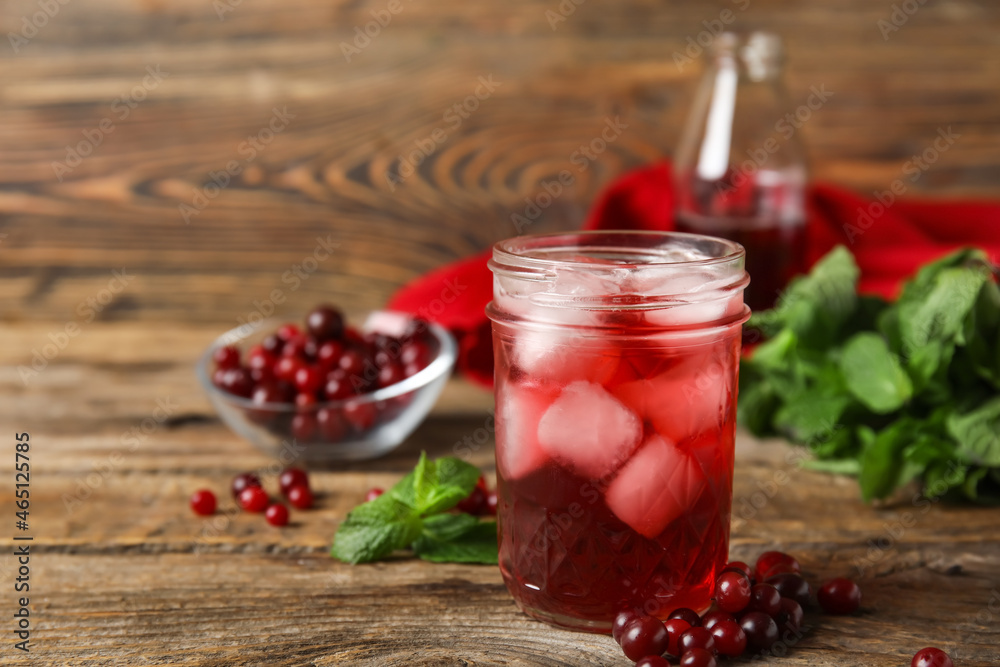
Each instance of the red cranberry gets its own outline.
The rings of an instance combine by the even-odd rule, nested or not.
[[[270,334],[263,339],[260,345],[261,348],[272,356],[277,356],[283,347],[284,341],[275,334]]]
[[[370,502],[374,500],[384,494],[384,489],[376,487],[371,489],[366,493],[365,498],[365,502]]]
[[[953,667],[953,663],[947,653],[935,647],[927,647],[917,652],[913,657],[911,661],[911,667]]]
[[[295,385],[299,392],[311,394],[315,394],[319,389],[323,381],[323,375],[317,367],[304,365],[298,368],[295,373],[293,380]]]
[[[615,617],[612,624],[612,636],[615,641],[620,643],[620,638],[627,625],[639,615],[635,610],[627,609],[619,612]]]
[[[469,496],[458,503],[457,508],[460,512],[464,512],[476,516],[480,516],[486,513],[487,494],[478,486],[472,490]]]
[[[308,356],[306,350],[308,339],[305,335],[299,334],[287,340],[284,345],[281,352],[282,356],[295,357],[305,360]]]
[[[294,487],[299,486],[309,487],[309,482],[308,475],[304,470],[297,468],[286,468],[279,474],[279,485],[281,493],[287,496],[289,491]]]
[[[213,492],[207,489],[203,489],[195,492],[190,498],[190,507],[196,514],[204,516],[210,515],[215,512],[217,504],[216,498]]]
[[[744,652],[747,644],[747,638],[745,633],[741,626],[734,621],[725,620],[718,623],[711,629],[711,633],[714,639],[716,650],[722,655],[733,658],[738,657]]]
[[[422,368],[430,361],[430,351],[428,346],[423,340],[411,340],[402,346],[400,354],[400,360],[403,365],[412,363]]]
[[[404,377],[411,377],[416,374],[423,370],[424,366],[411,362],[412,363],[407,363],[402,366],[403,372]]]
[[[354,389],[350,382],[346,373],[341,369],[337,369],[329,373],[324,388],[324,395],[327,400],[342,400],[355,395]]]
[[[718,610],[707,613],[702,619],[702,627],[708,630],[712,630],[715,625],[723,621],[729,621],[736,622],[736,618],[731,614],[721,610]]]
[[[770,577],[767,581],[777,589],[782,597],[792,599],[799,603],[803,608],[809,606],[811,595],[811,588],[808,582],[800,575],[788,573],[784,573]]]
[[[284,398],[284,393],[277,383],[269,383],[256,386],[253,391],[252,398],[254,404],[261,406],[265,404],[282,403]]]
[[[287,525],[289,518],[289,514],[288,510],[284,505],[278,504],[273,504],[265,511],[265,519],[270,525],[278,527]]]
[[[756,563],[756,569],[755,573],[758,581],[765,581],[771,576],[784,572],[790,571],[794,573],[801,573],[801,566],[795,558],[788,554],[778,551],[766,551],[759,556]],[[780,570],[775,567],[780,565],[783,566]]]
[[[838,615],[851,614],[860,607],[861,597],[861,590],[855,582],[845,578],[835,578],[824,583],[817,593],[817,599],[821,607],[828,613]]]
[[[762,651],[770,649],[779,638],[779,630],[774,620],[768,615],[760,611],[749,611],[740,618],[740,625],[746,636],[748,646],[755,651]]]
[[[285,323],[280,326],[276,332],[277,336],[281,341],[286,342],[292,339],[292,338],[301,334],[301,330],[293,323]]]
[[[672,612],[668,617],[668,619],[680,618],[688,622],[691,627],[697,627],[702,624],[701,617],[694,611],[688,608],[678,608]]]
[[[744,573],[748,579],[753,579],[754,575],[753,569],[747,563],[740,561],[731,561],[725,566],[724,570],[736,569]]]
[[[308,486],[295,486],[288,490],[287,496],[289,503],[298,509],[308,509],[312,507],[313,501],[313,496]]]
[[[690,624],[686,620],[679,618],[666,620],[663,624],[668,634],[668,650],[671,655],[677,656],[681,654],[680,642],[681,636],[691,628]]]
[[[781,595],[773,585],[765,583],[754,585],[751,589],[751,596],[750,601],[746,608],[751,611],[760,611],[772,617],[779,612]]]
[[[251,486],[244,489],[240,494],[238,500],[241,507],[247,511],[257,513],[265,511],[269,503],[269,499],[267,493],[260,486]]]
[[[693,627],[683,633],[680,639],[680,644],[682,652],[696,648],[700,648],[714,653],[716,649],[714,639],[711,632],[702,627]]]
[[[250,472],[247,472],[236,475],[231,482],[231,489],[233,497],[238,497],[243,490],[249,487],[261,487],[261,482],[259,478],[256,474]]]
[[[345,349],[344,345],[341,341],[329,340],[319,344],[316,355],[317,363],[323,368],[330,370],[338,365],[340,357]]]
[[[295,398],[294,402],[297,409],[304,412],[309,411],[312,407],[316,405],[317,401],[315,394],[309,393],[298,393]]]
[[[635,667],[671,667],[670,662],[661,656],[652,656],[646,656],[635,663]]]
[[[376,378],[376,385],[380,388],[388,387],[406,378],[403,368],[397,364],[391,363],[380,368]]]
[[[624,629],[620,637],[620,644],[625,655],[632,661],[637,661],[644,657],[652,655],[660,655],[668,649],[668,634],[662,622],[658,619],[651,616],[641,615],[632,620]]]
[[[496,516],[497,512],[498,500],[498,496],[495,490],[487,493],[487,514],[494,516]]]
[[[254,390],[254,386],[253,381],[248,371],[242,368],[236,368],[223,370],[222,383],[221,388],[228,393],[245,398],[250,398]]]
[[[345,350],[340,357],[338,364],[347,374],[360,377],[366,369],[367,356],[357,347],[352,347]]]
[[[250,368],[249,373],[254,384],[270,383],[274,383],[278,380],[274,373],[273,366],[268,365],[257,368]]]
[[[289,356],[282,356],[274,364],[273,369],[275,376],[282,380],[293,382],[297,371],[304,366],[304,362],[297,357]]]
[[[309,333],[321,341],[340,338],[343,334],[344,328],[344,322],[342,314],[332,306],[324,305],[316,308],[306,316],[306,325]]]
[[[364,402],[353,402],[344,406],[343,411],[344,417],[349,424],[359,431],[365,431],[371,428],[375,423],[377,416],[377,412],[376,408],[372,403]]]
[[[226,369],[237,368],[240,364],[240,352],[235,346],[225,346],[216,349],[213,354],[213,358],[217,368]]]
[[[319,430],[317,416],[311,412],[303,412],[294,415],[291,420],[290,431],[292,435],[297,441],[308,442],[312,440]]]
[[[334,408],[322,408],[317,411],[317,422],[320,434],[325,442],[337,442],[343,439],[346,434],[347,428],[339,410]]]
[[[729,571],[722,573],[716,581],[715,598],[716,603],[723,611],[731,613],[738,613],[747,607],[751,600],[751,586],[750,581],[745,575],[738,571]]]
[[[781,632],[789,631],[794,632],[798,631],[802,624],[804,617],[804,613],[802,608],[795,600],[783,597],[781,599],[779,612],[773,617]]]
[[[717,667],[717,661],[714,655],[709,651],[699,648],[694,648],[684,653],[681,657],[679,664],[683,667]]]

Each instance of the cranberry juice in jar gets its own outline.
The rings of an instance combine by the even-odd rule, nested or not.
[[[691,234],[642,232],[593,232],[513,238],[496,245],[490,265],[494,275],[494,299],[487,309],[493,323],[495,363],[496,441],[500,566],[507,587],[522,610],[540,620],[580,630],[608,632],[616,612],[635,607],[664,619],[677,607],[708,608],[715,578],[727,560],[731,504],[738,364],[742,324],[750,314],[741,297],[748,282],[742,247],[734,242]]]

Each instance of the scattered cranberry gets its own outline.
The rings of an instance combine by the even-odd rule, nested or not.
[[[309,486],[295,486],[289,489],[286,495],[289,502],[298,509],[309,509],[313,503],[313,497]]]
[[[668,634],[662,622],[657,618],[645,615],[641,615],[631,621],[625,628],[620,637],[620,644],[626,657],[633,661],[637,661],[646,656],[663,654],[668,649]]]
[[[927,647],[917,652],[913,657],[911,661],[911,667],[953,667],[953,663],[948,654],[940,649],[933,647]]]
[[[666,620],[663,624],[668,634],[668,650],[670,654],[675,656],[680,655],[681,651],[680,639],[683,634],[689,630],[691,626],[686,620],[679,618],[675,618]]]
[[[772,617],[779,612],[781,596],[777,589],[771,584],[764,583],[754,585],[751,589],[751,596],[749,604],[746,608],[750,611],[760,611]]]
[[[700,616],[694,611],[688,608],[678,608],[671,613],[668,617],[668,619],[680,618],[688,622],[691,627],[701,626],[702,620]]]
[[[371,489],[366,493],[365,498],[365,502],[370,502],[374,500],[384,494],[384,490],[380,488],[376,487]]]
[[[492,491],[487,494],[487,504],[486,508],[489,515],[496,516],[497,512],[498,500],[498,494],[494,491]]]
[[[801,566],[795,558],[783,552],[777,551],[766,551],[759,556],[756,563],[756,569],[755,573],[758,581],[765,581],[771,576],[784,572],[790,572],[797,573],[801,572]]]
[[[817,599],[820,605],[827,613],[841,615],[853,613],[860,607],[861,597],[861,590],[855,582],[845,578],[835,578],[824,583],[817,593]]]
[[[664,658],[660,656],[655,656],[651,655],[643,658],[636,662],[635,667],[671,667],[670,663]]]
[[[721,620],[712,627],[711,632],[714,639],[715,647],[719,654],[729,657],[739,657],[745,651],[747,643],[747,638],[745,633],[741,626],[734,621],[726,620]]]
[[[612,636],[616,642],[620,642],[620,638],[626,627],[630,622],[636,618],[637,614],[634,610],[623,610],[616,615],[612,624]],[[371,490],[368,494],[372,494]]]
[[[289,518],[289,514],[288,510],[284,505],[278,504],[274,504],[267,508],[265,515],[267,522],[273,526],[279,527],[287,525]]]
[[[773,617],[781,632],[789,631],[794,632],[798,631],[801,627],[804,617],[803,609],[799,603],[793,599],[782,597],[779,612]]]
[[[282,494],[287,496],[289,491],[294,487],[299,486],[309,487],[309,480],[306,472],[298,468],[286,468],[279,474],[279,487]]]
[[[731,614],[721,610],[717,610],[708,613],[702,617],[702,627],[708,630],[712,630],[716,624],[725,621],[736,622],[736,618]]]
[[[247,472],[236,475],[231,482],[231,489],[233,497],[238,497],[245,488],[252,487],[261,487],[261,482],[259,478],[256,474],[250,472]]]
[[[344,320],[342,314],[332,306],[319,306],[309,313],[306,319],[306,325],[309,333],[318,340],[323,341],[340,338],[344,331]]]
[[[264,489],[258,486],[249,486],[242,491],[238,498],[239,505],[246,511],[257,513],[265,511],[269,503],[268,495]]]
[[[212,514],[216,511],[217,502],[214,494],[211,490],[202,489],[193,493],[190,499],[190,505],[192,510],[198,515],[207,516]]]
[[[783,598],[789,598],[794,600],[804,608],[810,604],[811,588],[807,581],[798,574],[786,573],[782,573],[769,578],[767,582],[775,587]]]
[[[466,498],[459,502],[456,508],[461,512],[465,512],[474,516],[480,516],[486,513],[487,509],[487,495],[480,486],[476,486]]]
[[[680,636],[680,647],[683,652],[698,648],[714,653],[716,649],[714,638],[711,632],[702,627],[692,627]]]
[[[221,369],[228,369],[237,368],[240,364],[240,353],[238,349],[232,346],[225,346],[216,349],[213,354],[213,359],[217,367]]]
[[[768,615],[760,611],[751,611],[741,616],[740,625],[746,636],[748,646],[755,651],[762,651],[770,649],[779,638],[779,630],[774,620]]]
[[[753,570],[747,563],[740,561],[730,561],[725,567],[723,571],[733,570],[737,570],[745,574],[748,579],[752,580],[754,575]]]
[[[714,655],[709,651],[699,648],[694,648],[684,653],[681,657],[679,664],[684,667],[717,667],[717,661]]]
[[[715,598],[716,603],[723,611],[731,613],[738,613],[747,607],[751,600],[751,584],[749,578],[741,572],[732,570],[722,573],[716,581]]]

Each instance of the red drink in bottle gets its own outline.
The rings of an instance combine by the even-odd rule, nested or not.
[[[496,363],[498,509],[501,571],[519,607],[537,618],[572,628],[606,632],[620,608],[638,608],[665,619],[676,607],[707,609],[715,577],[727,560],[731,502],[736,393],[741,324],[749,314],[741,298],[746,282],[742,247],[726,241],[684,234],[614,232],[522,237],[498,244],[491,266],[495,274],[494,302],[490,305]]]

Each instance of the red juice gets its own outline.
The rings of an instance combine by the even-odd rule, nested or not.
[[[663,618],[681,606],[701,611],[709,607],[714,580],[727,560],[732,488],[736,393],[741,325],[748,314],[740,297],[745,284],[741,248],[738,264],[724,272],[698,265],[647,281],[635,279],[657,271],[652,266],[684,264],[683,260],[644,257],[640,262],[602,246],[582,255],[538,253],[558,265],[538,280],[526,277],[532,267],[501,265],[494,256],[495,298],[489,309],[494,329],[499,544],[501,573],[519,608],[540,620],[580,630],[607,632],[617,611],[630,607]],[[686,289],[718,298],[669,302]],[[661,234],[674,242],[697,236]]]

